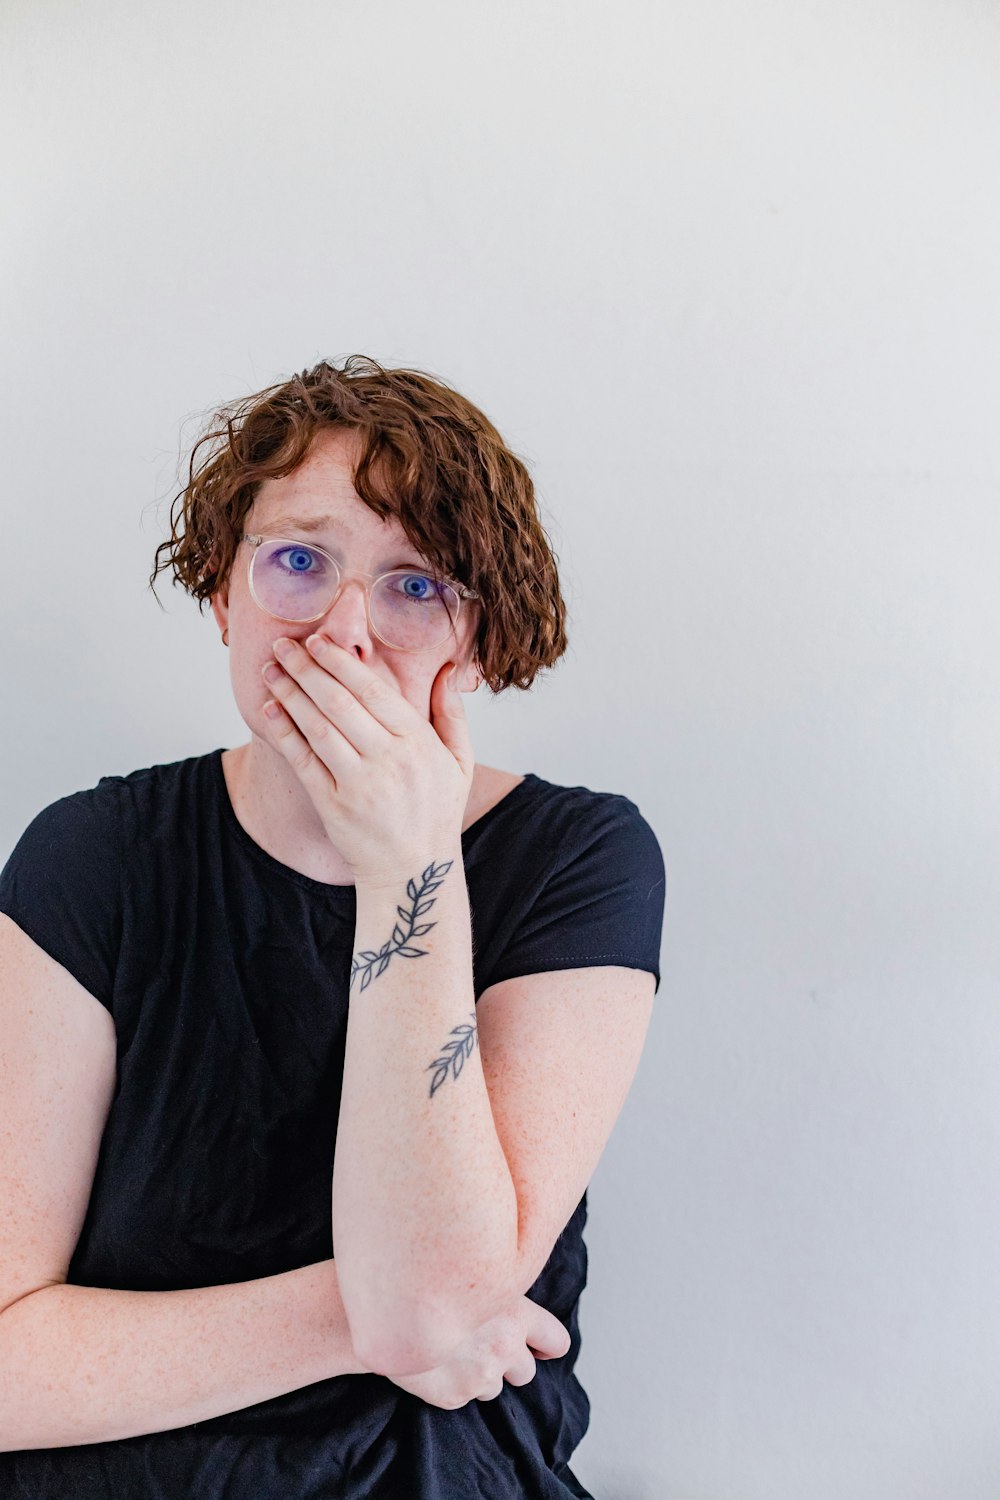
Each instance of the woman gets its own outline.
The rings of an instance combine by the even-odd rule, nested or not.
[[[567,1463],[588,1424],[589,1402],[575,1375],[587,1186],[637,1067],[658,980],[665,874],[656,836],[628,798],[476,764],[461,694],[527,686],[565,650],[564,605],[527,471],[478,408],[431,376],[352,356],[341,368],[327,362],[226,409],[196,446],[150,581],[164,568],[215,615],[248,743],[102,780],[51,804],[30,823],[0,876],[0,1166],[7,1197],[0,1229],[0,1487],[5,1498],[73,1495],[74,1500],[291,1500],[586,1496]]]

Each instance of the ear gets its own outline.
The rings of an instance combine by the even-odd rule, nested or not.
[[[459,691],[466,692],[474,692],[483,678],[474,651],[470,656],[461,658],[455,668],[456,682]]]
[[[228,626],[228,590],[223,593],[212,594],[210,602],[213,614],[219,627],[220,633]]]

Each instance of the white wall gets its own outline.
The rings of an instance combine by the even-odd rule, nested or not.
[[[480,761],[631,795],[659,834],[669,872],[663,982],[640,1074],[593,1184],[581,1373],[594,1414],[574,1467],[602,1500],[994,1500],[1000,1486],[1000,970],[998,605],[1000,14],[975,0],[617,0],[299,4],[8,0],[0,17],[2,182],[3,774],[0,843],[4,856],[35,810],[98,777],[244,740],[214,622],[162,580],[163,614],[145,588],[184,440],[204,409],[328,357],[358,351],[436,371],[482,405],[533,468],[570,603],[571,652],[531,693],[466,699]]]

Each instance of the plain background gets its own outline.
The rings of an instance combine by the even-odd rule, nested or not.
[[[630,795],[656,830],[668,870],[662,985],[638,1078],[592,1185],[580,1373],[594,1412],[574,1467],[600,1500],[989,1500],[1000,1492],[1000,881],[998,877],[998,521],[1000,13],[974,0],[740,0],[244,3],[7,0],[0,19],[2,182],[3,719],[2,854],[40,807],[101,777],[244,741],[215,624],[164,577],[161,612],[146,586],[183,451],[212,407],[326,358],[358,352],[437,373],[479,403],[531,467],[570,606],[570,651],[530,692],[465,699],[480,761]]]

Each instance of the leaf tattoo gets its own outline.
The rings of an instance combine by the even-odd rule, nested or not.
[[[427,1069],[437,1069],[431,1084],[429,1097],[433,1097],[437,1089],[447,1078],[450,1070],[453,1077],[457,1079],[462,1069],[465,1059],[471,1055],[476,1043],[475,1011],[470,1014],[473,1025],[462,1024],[452,1028],[450,1035],[459,1038],[453,1042],[445,1042],[443,1050],[448,1055],[437,1058]]]
[[[426,955],[428,951],[412,945],[410,939],[425,935],[437,923],[415,924],[417,918],[429,911],[435,901],[424,899],[443,883],[443,877],[455,862],[451,860],[436,866],[432,861],[421,874],[422,883],[418,889],[412,877],[407,884],[407,894],[413,904],[409,910],[397,905],[397,911],[403,923],[410,924],[405,930],[398,922],[394,927],[391,939],[385,943],[379,951],[363,950],[352,962],[349,992],[352,988],[357,974],[362,974],[360,989],[365,990],[373,978],[382,974],[393,956],[397,955],[412,958]]]

